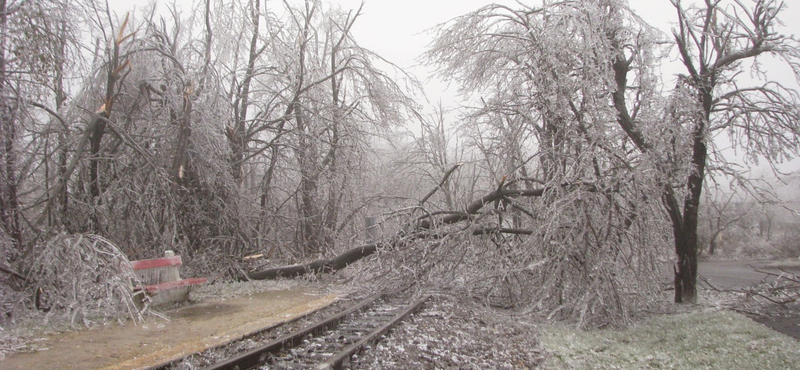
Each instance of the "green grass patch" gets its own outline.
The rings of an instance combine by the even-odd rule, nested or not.
[[[624,329],[581,331],[571,327],[556,325],[543,328],[541,342],[550,355],[543,366],[547,369],[777,369],[800,369],[800,341],[776,332],[757,323],[744,316],[730,311],[700,310],[696,312],[658,316]]]

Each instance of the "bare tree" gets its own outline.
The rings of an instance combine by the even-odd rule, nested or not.
[[[709,230],[708,241],[708,254],[712,255],[716,252],[717,248],[723,241],[727,230],[741,220],[748,216],[750,209],[744,207],[748,206],[735,191],[728,194],[714,194],[707,196],[702,208],[705,214],[700,216],[708,221]],[[708,199],[711,195],[714,198]],[[702,247],[698,249],[702,252]]]
[[[352,217],[341,217],[344,208],[361,208],[356,202],[354,185],[360,159],[367,148],[370,138],[389,126],[400,123],[411,103],[399,86],[373,63],[381,58],[357,44],[351,33],[351,28],[360,15],[360,10],[346,12],[336,9],[324,9],[320,2],[306,2],[303,8],[297,9],[287,6],[292,26],[289,35],[294,38],[291,63],[286,65],[293,78],[284,90],[290,94],[281,101],[287,102],[286,109],[274,121],[280,122],[276,136],[287,135],[283,142],[290,145],[296,176],[297,244],[303,247],[303,254],[310,255],[327,252],[332,248],[336,231],[342,229],[342,221],[351,221]],[[269,145],[280,144],[269,140]]]
[[[468,199],[458,199],[464,192],[458,191],[462,181],[458,176],[461,171],[455,173],[451,173],[454,166],[460,167],[466,160],[466,148],[459,141],[457,134],[447,121],[448,111],[440,104],[434,108],[434,112],[426,116],[421,115],[417,116],[419,123],[419,133],[409,132],[412,141],[409,147],[400,149],[407,152],[401,160],[411,167],[413,172],[419,172],[422,179],[431,185],[439,183],[436,189],[439,196],[443,197],[443,202],[439,202],[444,209],[456,209],[456,203],[465,203]],[[428,202],[428,197],[422,197],[422,203]],[[478,179],[466,179],[474,182]]]
[[[735,144],[743,149],[751,159],[761,156],[772,162],[798,155],[800,132],[797,92],[779,82],[768,79],[762,65],[754,59],[760,55],[771,54],[778,60],[787,63],[798,78],[798,59],[800,51],[795,40],[776,33],[777,17],[784,7],[783,3],[771,0],[757,0],[748,5],[742,2],[727,3],[707,1],[700,7],[686,7],[679,1],[673,1],[678,17],[677,27],[673,31],[674,42],[686,72],[680,76],[674,97],[679,101],[669,114],[668,123],[681,129],[685,136],[677,134],[672,137],[682,143],[685,156],[661,158],[660,171],[671,179],[682,179],[676,182],[664,181],[662,199],[672,225],[677,262],[675,268],[675,302],[696,302],[696,288],[698,243],[697,232],[700,201],[709,162],[715,167],[722,167],[720,154],[713,150],[713,139],[718,132],[728,132]],[[643,61],[637,52],[626,50],[624,41],[617,41],[619,52],[613,66],[618,87],[613,97],[619,124],[641,153],[658,156],[663,149],[644,133],[644,122],[636,118],[626,104],[626,93],[630,90],[627,79],[633,65]],[[752,85],[743,80],[740,72],[749,65],[761,81]],[[680,194],[684,194],[683,206],[679,200]],[[672,168],[682,168],[680,175]]]
[[[251,106],[251,86],[261,72],[256,70],[256,62],[261,60],[261,57],[273,43],[278,44],[275,40],[262,40],[262,17],[266,25],[266,35],[273,36],[270,25],[274,20],[270,19],[269,13],[262,13],[261,1],[255,0],[248,3],[248,19],[250,28],[246,31],[250,35],[247,47],[247,56],[241,81],[234,79],[231,87],[233,111],[234,115],[232,125],[226,128],[226,132],[231,148],[231,170],[234,177],[237,181],[242,181],[244,164],[247,147],[255,134],[267,128],[273,124],[281,125],[285,124],[285,119],[265,124],[258,118],[254,120],[248,116]],[[266,111],[261,111],[254,115],[257,117],[263,115]],[[268,104],[267,110],[271,108]]]
[[[105,76],[105,88],[102,103],[94,113],[98,116],[91,119],[87,127],[89,133],[90,147],[90,193],[93,199],[99,197],[101,193],[101,187],[99,171],[100,153],[102,141],[106,131],[107,121],[110,115],[118,93],[118,84],[122,83],[130,63],[126,51],[122,49],[123,43],[134,35],[127,32],[127,26],[129,17],[127,14],[121,25],[112,30],[113,34],[104,41],[110,46],[104,51],[108,59],[104,61],[103,71]],[[108,18],[109,24],[113,24],[112,20]],[[102,16],[98,11],[97,16]]]
[[[768,53],[787,63],[797,75],[797,42],[773,31],[782,5],[774,1],[755,1],[751,7],[738,2],[730,5],[707,1],[702,8],[685,8],[675,1],[679,21],[673,39],[687,73],[678,77],[678,84],[668,97],[662,96],[656,73],[658,33],[635,16],[623,3],[615,1],[575,1],[517,9],[492,4],[455,21],[442,30],[427,57],[444,76],[457,78],[465,92],[493,91],[492,99],[482,102],[481,110],[516,118],[535,128],[541,179],[636,178],[641,181],[648,171],[659,174],[647,181],[658,193],[671,224],[675,253],[675,302],[692,302],[696,300],[697,232],[699,202],[708,160],[715,160],[715,168],[725,167],[720,152],[708,150],[716,133],[724,131],[753,158],[761,156],[775,162],[798,154],[796,92],[774,81],[748,87],[737,72],[757,56]],[[764,77],[761,64],[753,63],[757,76]],[[640,201],[630,197],[632,215]]]
[[[24,239],[23,208],[41,211],[40,203],[31,200],[42,194],[41,183],[46,193],[52,185],[48,158],[57,147],[63,148],[64,136],[52,143],[49,132],[64,132],[67,126],[60,112],[66,98],[64,90],[65,59],[76,43],[74,24],[70,22],[75,13],[73,4],[66,4],[58,1],[25,2],[3,1],[0,5],[0,27],[2,31],[0,38],[0,140],[0,217],[3,225],[3,235],[12,241],[13,247],[10,251],[2,248],[0,260],[19,262],[27,247]],[[43,123],[39,111],[53,121]],[[51,224],[55,223],[53,215],[49,213]],[[52,97],[56,104],[47,102]]]

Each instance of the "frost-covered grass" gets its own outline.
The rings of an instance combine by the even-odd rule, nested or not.
[[[547,369],[776,369],[800,369],[800,341],[773,331],[733,311],[708,310],[654,317],[626,329],[581,331],[573,328],[557,325],[542,328],[541,343],[549,354],[543,367]]]

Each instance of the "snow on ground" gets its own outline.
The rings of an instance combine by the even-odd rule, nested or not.
[[[629,369],[750,369],[767,370],[800,369],[800,341],[774,331],[741,314],[723,308],[732,297],[706,292],[702,293],[707,299],[697,305],[668,306],[666,312],[650,314],[627,328],[611,328],[583,331],[567,324],[550,322],[531,316],[514,316],[483,308],[473,303],[463,303],[450,298],[440,298],[426,304],[423,310],[403,323],[356,361],[356,369]]]
[[[485,308],[474,302],[439,296],[427,302],[423,310],[403,322],[382,340],[355,360],[353,368],[362,369],[646,369],[800,369],[800,342],[764,327],[744,316],[722,308],[743,307],[732,295],[704,291],[702,304],[695,306],[674,306],[667,304],[670,313],[652,314],[627,328],[582,331],[568,325],[549,322],[535,315],[513,316],[507,312]],[[280,281],[225,284],[210,284],[193,293],[193,297],[199,301],[221,299],[229,304],[237,297],[246,297],[262,291],[313,287],[327,291],[350,292],[354,287],[309,281]],[[0,346],[12,351],[35,344],[37,336],[29,336],[27,345],[8,331],[0,330]],[[53,322],[41,331],[53,330]]]
[[[391,331],[389,335],[355,361],[353,368],[360,369],[534,369],[543,360],[542,351],[539,345],[535,326],[503,316],[470,304],[461,304],[451,299],[432,299],[425,304],[425,308],[419,313],[407,319],[396,328]]]

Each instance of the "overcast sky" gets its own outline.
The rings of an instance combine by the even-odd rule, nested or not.
[[[496,0],[373,0],[365,0],[361,18],[356,23],[353,30],[356,39],[360,44],[409,71],[424,81],[427,80],[428,70],[418,65],[417,59],[431,41],[433,36],[428,30],[455,17],[477,9],[492,2],[518,7],[516,1]],[[631,6],[637,14],[650,24],[661,29],[668,33],[675,19],[675,11],[669,0],[628,0]],[[800,35],[800,0],[786,0],[787,7],[781,18],[786,24],[782,33]],[[426,92],[434,102],[442,98],[446,99],[451,92],[442,93],[443,85],[435,81],[429,81],[426,85]],[[345,9],[357,9],[363,0],[330,0]],[[539,0],[527,3],[534,4]]]

